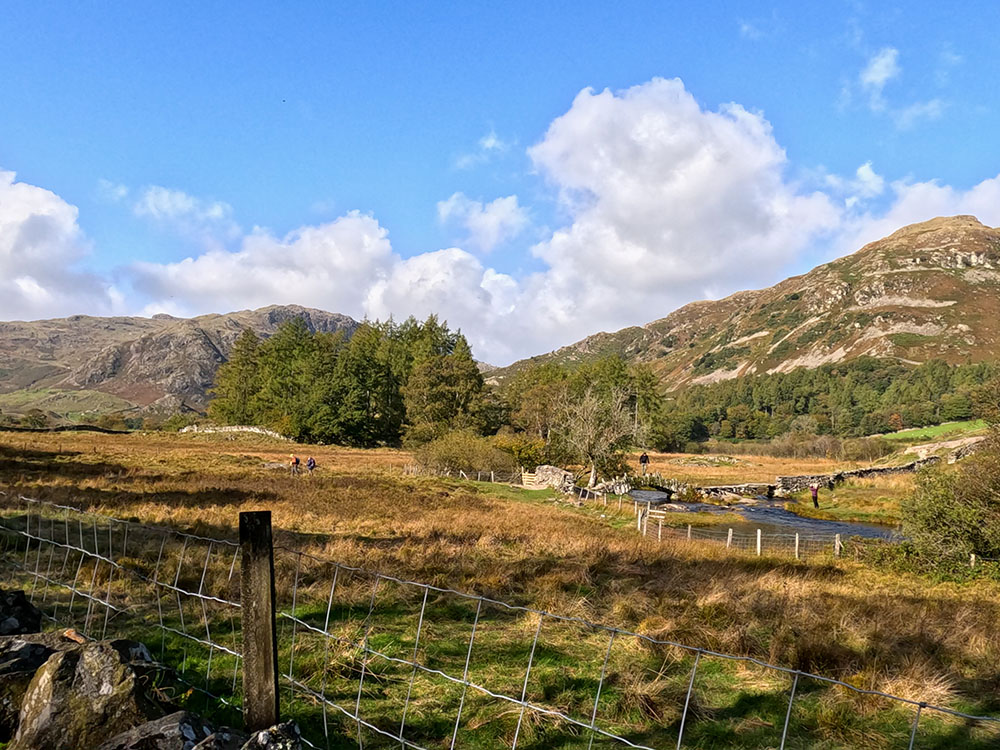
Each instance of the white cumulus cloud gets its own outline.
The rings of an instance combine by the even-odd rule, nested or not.
[[[1000,225],[1000,175],[965,190],[931,181],[887,180],[867,161],[846,177],[827,175],[820,191],[796,179],[766,117],[734,103],[706,109],[676,80],[657,79],[620,91],[584,89],[527,154],[558,203],[562,224],[530,249],[539,271],[517,276],[501,273],[477,255],[517,236],[528,220],[516,195],[476,201],[459,192],[438,204],[439,218],[466,233],[462,245],[403,257],[393,249],[387,231],[374,216],[352,211],[328,222],[303,227],[282,236],[260,229],[219,242],[216,237],[237,231],[230,206],[164,188],[148,188],[128,200],[138,214],[176,226],[193,226],[198,250],[185,259],[166,263],[136,262],[122,271],[134,290],[131,309],[187,315],[290,302],[370,318],[438,315],[465,332],[479,358],[498,364],[550,350],[596,332],[652,321],[691,301],[770,284],[800,270],[806,256],[845,254],[906,224],[940,215],[973,214],[989,225]],[[68,271],[87,254],[75,208],[47,190],[15,182],[13,173],[0,173],[0,317],[80,312],[106,312],[116,308],[115,289],[92,274]]]
[[[915,102],[893,113],[893,118],[897,127],[901,130],[910,129],[923,120],[930,121],[940,119],[947,105],[941,99],[935,98],[930,100],[919,102]]]
[[[74,268],[88,255],[89,247],[77,222],[78,209],[49,190],[16,180],[16,173],[0,170],[0,319],[32,319],[86,312],[100,315],[116,311],[120,298],[112,285],[96,276]]]
[[[241,231],[239,226],[233,218],[233,208],[225,202],[200,199],[181,190],[154,185],[145,188],[133,205],[133,211],[136,216],[147,218],[183,234],[206,239],[213,239],[220,242],[238,237]]]
[[[536,169],[553,187],[570,219],[531,251],[545,265],[542,271],[517,279],[487,267],[468,251],[452,247],[403,259],[393,252],[384,231],[373,218],[352,213],[328,225],[305,228],[282,240],[266,235],[248,237],[237,252],[214,250],[178,263],[136,265],[137,287],[156,300],[185,301],[189,313],[291,301],[371,317],[438,314],[465,330],[480,356],[498,363],[551,349],[591,333],[649,321],[685,302],[769,282],[818,236],[837,227],[840,208],[824,193],[805,190],[787,176],[786,157],[763,116],[731,103],[716,111],[704,110],[678,80],[657,80],[619,92],[583,90],[529,153]],[[483,204],[458,193],[439,205],[439,217],[461,223],[473,248],[487,249],[524,225],[524,212],[513,195]]]
[[[326,224],[303,227],[281,238],[259,230],[244,237],[238,250],[212,249],[198,256],[167,264],[137,262],[129,268],[136,289],[153,300],[147,311],[157,311],[157,304],[170,304],[170,310],[188,313],[231,310],[275,304],[294,303],[354,314],[361,310],[369,288],[383,277],[398,259],[393,252],[385,231],[374,218],[355,211]]]
[[[620,92],[583,90],[568,112],[552,123],[544,139],[529,151],[535,165],[557,188],[574,221],[534,248],[534,253],[548,263],[550,269],[538,281],[540,300],[551,319],[575,333],[599,321],[615,326],[655,318],[682,302],[763,282],[802,251],[818,235],[836,227],[839,210],[825,193],[805,191],[786,176],[786,157],[763,116],[732,103],[712,112],[702,108],[678,80],[657,80]]]
[[[470,199],[460,192],[455,192],[448,200],[438,202],[437,209],[439,220],[444,224],[457,221],[467,232],[467,243],[486,253],[492,251],[496,246],[518,235],[526,226],[528,222],[527,212],[519,205],[516,194],[496,199],[486,204]]]
[[[869,96],[870,107],[874,110],[878,111],[885,108],[885,102],[883,96],[883,90],[888,82],[900,75],[902,69],[898,63],[899,53],[898,49],[891,47],[885,47],[871,57],[859,76],[861,86]]]
[[[988,226],[1000,226],[1000,175],[981,181],[965,191],[933,180],[919,182],[900,180],[890,183],[891,202],[885,210],[860,212],[845,217],[833,247],[833,254],[838,256],[856,251],[868,243],[882,238],[909,224],[925,221],[937,217],[963,214],[972,215]]]

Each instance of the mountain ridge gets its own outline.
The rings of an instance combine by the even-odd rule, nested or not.
[[[958,215],[908,225],[849,254],[762,289],[737,292],[722,299],[695,301],[644,325],[595,334],[548,354],[525,359],[489,374],[497,383],[529,365],[550,362],[572,365],[612,354],[650,365],[669,389],[746,375],[789,371],[864,356],[891,357],[913,364],[937,357],[953,363],[1000,357],[1000,229],[987,227],[972,216]]]
[[[784,372],[868,356],[892,358],[915,365],[936,358],[954,363],[1000,359],[1000,228],[989,228],[970,215],[937,218],[904,227],[849,254],[763,289],[736,292],[720,300],[697,300],[643,325],[594,334],[568,346],[500,368],[480,365],[489,382],[499,383],[532,363],[553,362],[574,365],[612,354],[650,366],[669,390],[754,374]],[[150,317],[100,317],[81,315],[46,320],[0,322],[0,409],[15,403],[23,412],[33,393],[54,395],[89,403],[103,394],[109,409],[204,410],[218,366],[225,362],[238,335],[248,327],[265,339],[287,320],[300,316],[312,331],[352,333],[360,323],[347,316],[295,305],[274,305],[252,310],[178,318],[163,314]]]
[[[203,411],[209,399],[208,393],[218,368],[226,360],[238,336],[248,327],[264,339],[274,333],[285,321],[301,317],[311,331],[353,333],[360,323],[347,316],[295,305],[274,305],[254,310],[180,318],[161,314],[150,318],[121,316],[108,318],[80,315],[47,320],[0,322],[0,394],[26,390],[97,391],[125,401],[139,408],[168,411],[188,409]]]

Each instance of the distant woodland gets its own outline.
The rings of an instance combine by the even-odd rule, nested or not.
[[[690,387],[677,392],[666,392],[651,369],[612,357],[572,368],[548,363],[519,371],[500,386],[487,386],[464,336],[432,316],[424,321],[365,323],[349,338],[341,334],[311,333],[300,319],[285,323],[275,335],[263,341],[247,330],[239,339],[229,362],[220,368],[209,415],[220,423],[265,425],[303,441],[363,446],[424,444],[457,429],[480,435],[506,434],[540,442],[548,453],[564,452],[574,421],[618,422],[612,433],[628,429],[631,444],[663,450],[683,450],[705,440],[765,440],[793,433],[851,438],[972,417],[977,390],[999,374],[997,364],[950,365],[937,359],[915,367],[893,360],[864,357],[848,362]],[[600,415],[578,413],[590,401],[604,409]],[[604,432],[606,439],[625,440]]]

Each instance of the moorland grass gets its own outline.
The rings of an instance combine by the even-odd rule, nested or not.
[[[271,509],[281,545],[348,565],[616,626],[657,637],[835,677],[846,682],[980,713],[1000,713],[1000,647],[994,633],[1000,617],[1000,587],[992,581],[961,586],[868,567],[850,560],[800,563],[728,553],[718,546],[644,540],[633,532],[631,511],[569,506],[549,494],[403,475],[406,453],[288,445],[259,439],[156,435],[2,435],[0,439],[0,488],[112,515],[232,538],[239,510]],[[623,637],[608,657],[610,675],[598,711],[605,725],[653,747],[674,744],[692,662],[692,654]],[[711,748],[775,748],[791,682],[755,667],[703,659],[684,746]],[[354,701],[362,663],[371,676],[361,695],[362,712],[381,726],[396,723],[412,676],[406,667],[365,659],[356,646],[369,590],[360,580],[343,588],[342,612],[333,621],[348,634],[331,655],[318,637],[299,633],[295,649],[296,673],[316,687],[323,681],[343,701]],[[792,716],[792,748],[905,747],[912,710],[805,682]],[[587,716],[608,634],[545,620],[541,650],[527,690],[533,701]],[[519,696],[536,616],[490,611],[478,638],[469,679]],[[443,594],[431,600],[420,658],[461,674],[472,616],[469,603]],[[448,739],[461,693],[452,684],[421,674],[414,679],[408,727],[429,747]],[[420,597],[404,587],[387,586],[378,595],[371,646],[387,653],[412,654]],[[457,746],[481,748],[509,745],[519,716],[512,708],[470,691]],[[528,712],[519,748],[588,747],[589,735]],[[997,736],[930,715],[922,724],[931,747],[991,748]],[[297,616],[320,618],[331,572],[323,568],[300,582]],[[320,468],[314,476],[293,477],[267,463],[283,463],[292,449],[317,458]],[[752,457],[762,473],[807,473],[805,463]],[[283,552],[278,559],[279,597],[292,588],[293,559]],[[291,712],[313,727],[322,719],[319,705],[296,701]],[[197,674],[201,657],[177,643],[163,645]],[[333,715],[350,747],[356,728]],[[284,623],[283,660],[292,649]]]

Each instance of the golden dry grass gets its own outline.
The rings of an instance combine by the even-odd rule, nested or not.
[[[830,459],[809,459],[779,458],[763,456],[720,456],[665,453],[650,453],[650,472],[658,472],[668,477],[699,485],[730,484],[753,482],[764,482],[773,483],[778,475],[799,475],[832,473],[862,466],[857,462],[837,461]],[[630,456],[630,466],[638,470],[638,454]]]
[[[595,514],[548,501],[498,497],[469,484],[402,476],[402,467],[411,460],[405,452],[295,446],[242,437],[230,441],[218,436],[0,433],[0,489],[73,504],[108,514],[232,537],[240,510],[270,509],[284,541],[340,562],[578,616],[729,653],[746,654],[796,668],[916,694],[925,683],[933,696],[974,696],[1000,685],[1000,647],[995,626],[1000,620],[1000,587],[988,581],[973,585],[933,584],[922,578],[880,572],[852,562],[800,564],[728,553],[721,547],[643,540],[628,527],[616,528]],[[683,469],[699,481],[760,481],[781,473],[815,471],[818,465],[755,457],[733,466],[705,467],[668,463],[673,456],[656,455],[653,469]],[[284,462],[291,451],[314,455],[322,468],[313,476],[290,477],[285,469],[265,469],[263,462]],[[634,687],[638,699],[659,689],[655,681]]]

